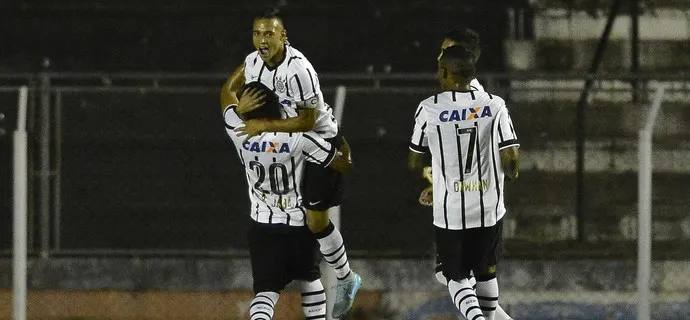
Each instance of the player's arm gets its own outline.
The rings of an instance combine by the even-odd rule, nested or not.
[[[342,137],[342,145],[340,149],[336,153],[336,155],[329,165],[329,167],[344,174],[348,174],[352,168],[351,150],[349,145],[344,137]]]
[[[316,120],[316,109],[300,108],[297,110],[298,116],[284,119],[279,119],[261,120],[263,132],[305,132],[313,130]]]
[[[241,89],[245,82],[244,75],[244,63],[234,70],[222,87],[221,89],[220,96],[221,109],[224,110],[227,106],[231,105],[237,105],[239,102],[238,96]],[[238,110],[239,112],[243,110]]]
[[[428,138],[425,131],[427,125],[426,114],[423,109],[423,105],[421,103],[415,112],[413,132],[409,144],[408,165],[409,170],[416,174],[421,173],[424,166],[424,155],[428,153],[429,149],[428,144]]]
[[[245,126],[241,130],[240,135],[245,135],[249,138],[260,134],[264,132],[307,132],[313,130],[316,122],[317,113],[316,109],[319,105],[319,97],[315,90],[317,81],[315,72],[304,67],[299,69],[294,75],[288,75],[287,88],[289,95],[293,97],[298,116],[284,119],[258,120],[247,121]]]
[[[308,161],[319,164],[325,167],[329,167],[337,171],[347,174],[352,169],[351,153],[349,145],[343,137],[343,145],[339,150],[319,136],[312,132],[306,132],[302,137],[302,152],[306,159]]]
[[[501,162],[502,167],[504,172],[506,176],[509,180],[514,180],[518,178],[519,172],[519,152],[517,146],[512,146],[500,150]]]
[[[519,154],[518,149],[520,144],[515,131],[507,108],[503,108],[497,115],[497,120],[498,124],[495,129],[498,131],[498,148],[500,152],[502,169],[509,180],[517,179],[519,174]]]

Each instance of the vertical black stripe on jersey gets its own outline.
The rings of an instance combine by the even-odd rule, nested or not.
[[[297,74],[296,73],[294,77],[296,81],[296,85],[297,84],[300,94],[300,97],[301,101],[304,101],[304,96],[303,89],[301,83]]]
[[[501,192],[499,184],[497,167],[496,160],[497,155],[496,154],[496,144],[494,140],[494,135],[492,131],[491,136],[491,151],[493,169],[495,182],[495,187],[497,195],[497,200],[495,212],[495,217],[498,222],[498,211],[499,205],[501,201]],[[494,128],[495,123],[496,119],[492,120],[492,128]]]
[[[471,94],[472,100],[476,100],[476,98],[474,92],[475,91],[470,91],[469,93]]]
[[[481,227],[485,227],[485,212],[483,196],[484,192],[483,188],[481,188],[482,175],[481,160],[480,140],[478,122],[475,122],[474,124],[477,131],[477,135],[475,144],[477,158],[478,174],[478,181],[480,186],[479,191],[480,199],[481,221]]]
[[[434,97],[434,104],[437,104],[438,102],[438,94],[435,94]]]
[[[427,126],[427,122],[425,122],[421,128],[421,133],[419,141],[418,146],[422,147],[422,143],[425,136],[425,130]]]
[[[291,174],[293,181],[293,187],[295,191],[296,197],[296,198],[300,198],[299,193],[296,182],[296,176],[295,174],[296,170],[296,166],[294,157],[291,156],[292,173]]]
[[[487,93],[489,97],[489,99],[493,99],[493,96],[489,93],[487,91]]]
[[[297,208],[302,212],[303,216],[303,220],[306,224],[306,212],[301,203],[299,203]]]
[[[307,70],[311,84],[312,90],[313,93],[316,94],[316,90],[315,85],[312,74],[311,73],[309,68],[305,69]]]
[[[512,123],[508,125],[510,126],[509,127],[513,136],[512,138],[516,138],[517,137],[514,130]]]
[[[238,148],[239,154],[239,158],[242,165],[245,165],[245,162],[243,156],[243,152],[241,148]]]
[[[466,230],[466,206],[465,202],[464,181],[464,168],[462,168],[463,164],[462,148],[461,147],[460,135],[456,133],[460,130],[458,124],[455,124],[456,140],[457,149],[460,168],[459,172],[460,176],[460,182],[461,189],[460,187],[461,199],[461,208],[462,228]]]
[[[505,139],[503,135],[501,125],[499,120],[498,129],[498,131],[500,139],[499,143],[500,142],[504,142],[505,140]]]
[[[291,220],[291,217],[289,213],[283,208],[283,204],[282,199],[283,195],[281,194],[279,194],[278,201],[278,206],[277,206],[282,212],[286,214],[286,224],[289,225]],[[277,158],[273,157],[273,163],[276,163],[276,159]],[[287,177],[282,177],[280,178],[284,179]],[[276,173],[276,178],[277,178],[277,174]],[[280,179],[276,179],[276,180],[280,180]],[[278,181],[275,182],[278,183]],[[278,186],[275,187],[278,188]],[[270,176],[270,171],[269,174]]]
[[[421,107],[420,106],[414,117],[415,121],[417,118],[421,113],[423,108]]]
[[[452,101],[455,102],[456,100],[456,92],[454,91],[452,91]]]
[[[445,228],[448,229],[448,222],[447,203],[448,191],[446,179],[445,166],[445,160],[443,148],[442,136],[441,132],[440,125],[437,125],[437,130],[439,142],[441,161],[442,176],[444,181],[443,182],[445,186],[445,191],[443,204],[444,214]]]
[[[277,91],[276,90],[276,80],[277,70],[279,67],[278,65],[274,71],[273,69],[273,76],[272,80],[273,84],[273,92]]]

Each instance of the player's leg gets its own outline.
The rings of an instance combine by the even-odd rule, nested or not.
[[[250,310],[250,320],[269,320],[273,319],[275,306],[278,301],[279,297],[279,292],[273,292],[267,291],[257,293],[251,303]]]
[[[497,263],[500,253],[500,247],[502,232],[502,221],[499,221],[495,226],[478,229],[478,233],[476,245],[479,250],[484,250],[478,254],[483,256],[482,260],[473,268],[477,279],[476,288],[476,293],[481,308],[486,318],[490,320],[494,320],[498,308],[499,290],[496,274]]]
[[[339,231],[328,218],[327,210],[334,206],[340,205],[343,186],[343,178],[341,174],[329,168],[324,168],[307,162],[305,169],[303,203],[307,210],[307,224],[319,243],[321,253],[328,264],[335,272],[337,279],[336,295],[332,314],[336,318],[345,315],[352,305],[355,296],[361,284],[361,277],[350,268],[343,237]]]
[[[295,255],[292,266],[293,274],[293,279],[298,281],[299,286],[301,293],[301,303],[303,312],[306,319],[326,319],[326,297],[324,288],[320,280],[321,276],[319,266],[320,258],[319,245],[307,227],[303,227],[299,236],[299,241],[295,247]]]
[[[321,281],[317,279],[313,281],[299,281],[299,283],[301,294],[301,301],[303,313],[306,319],[326,319],[326,299],[325,290]]]
[[[469,277],[471,266],[465,261],[463,252],[472,246],[464,244],[463,233],[468,232],[465,230],[450,230],[434,227],[436,235],[437,252],[442,263],[441,268],[443,275],[448,281],[447,285],[451,300],[456,307],[464,317],[470,320],[485,320],[481,311],[475,292],[467,279]]]
[[[289,268],[286,268],[290,262],[289,252],[292,247],[288,237],[282,232],[276,233],[275,226],[271,227],[252,221],[248,233],[249,242],[250,258],[252,270],[253,284],[253,289],[255,293],[255,297],[252,301],[250,308],[250,320],[257,320],[261,319],[268,320],[273,319],[275,306],[278,300],[280,291],[291,281],[289,273]]]

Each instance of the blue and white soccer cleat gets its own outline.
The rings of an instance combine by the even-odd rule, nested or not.
[[[336,297],[332,312],[332,316],[337,319],[343,317],[349,310],[352,306],[356,294],[362,283],[361,277],[352,270],[349,275],[344,280],[339,280],[336,286]]]

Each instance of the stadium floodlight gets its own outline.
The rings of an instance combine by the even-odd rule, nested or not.
[[[665,91],[665,86],[660,85],[657,89],[648,113],[644,126],[639,132],[638,158],[639,162],[638,175],[638,269],[637,277],[638,291],[638,299],[637,320],[651,320],[651,268],[652,222],[651,215],[652,181],[652,142],[653,130],[656,118],[658,114]]]

